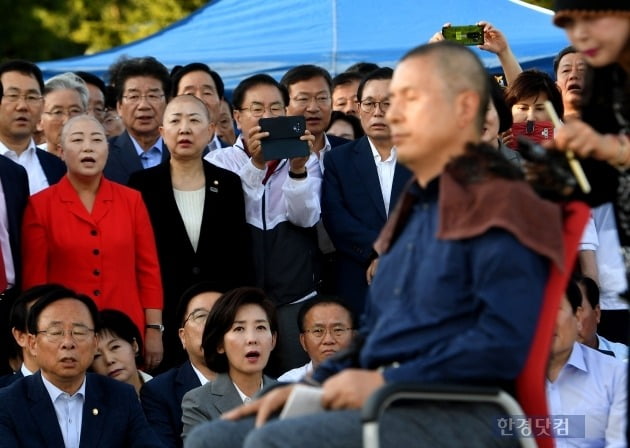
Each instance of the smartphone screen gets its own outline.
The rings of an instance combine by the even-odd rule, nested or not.
[[[271,160],[278,160],[287,158],[302,157],[308,156],[310,152],[308,142],[300,140],[306,129],[306,124],[304,116],[281,116],[283,117],[263,118],[259,119],[259,124],[264,132],[269,132],[269,136],[261,140],[263,156],[266,161]]]
[[[451,26],[442,28],[442,33],[445,39],[469,46],[476,45],[482,45],[484,42],[484,37],[483,26],[479,25],[469,25],[465,26]]]
[[[512,133],[513,137],[512,142],[509,146],[513,149],[517,149],[518,145],[517,140],[517,136],[523,136],[539,144],[544,141],[553,139],[554,135],[554,127],[552,122],[548,121],[528,121],[520,123],[516,123],[512,125]]]

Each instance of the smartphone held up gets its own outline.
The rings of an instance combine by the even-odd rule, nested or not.
[[[460,44],[469,46],[478,45],[484,45],[484,27],[481,25],[466,25],[464,26],[446,26],[442,28],[442,34],[446,40],[453,41]]]
[[[262,152],[265,161],[309,156],[310,151],[308,142],[300,139],[306,130],[306,124],[304,116],[279,116],[281,117],[263,118],[259,119],[259,124],[263,132],[269,132],[269,136],[261,140]]]

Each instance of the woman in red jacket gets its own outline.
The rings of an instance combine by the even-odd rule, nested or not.
[[[103,127],[92,117],[84,115],[69,120],[62,131],[61,146],[62,156],[69,170],[59,183],[31,197],[23,220],[23,246],[24,288],[46,283],[59,283],[90,296],[100,309],[113,308],[126,313],[140,329],[144,329],[146,367],[150,369],[158,365],[163,355],[161,332],[163,297],[160,273],[152,227],[144,204],[138,192],[105,179],[102,173],[108,154],[108,146]]]

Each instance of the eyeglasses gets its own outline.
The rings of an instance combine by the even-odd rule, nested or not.
[[[352,328],[340,327],[327,328],[323,327],[315,327],[311,329],[304,330],[305,333],[309,333],[316,339],[322,339],[328,331],[336,339],[344,337],[348,332],[353,330]]]
[[[54,109],[51,111],[44,111],[44,115],[45,114],[51,117],[51,120],[58,121],[62,121],[64,117],[72,118],[72,117],[80,115],[85,112],[79,108],[72,108],[67,110],[60,108],[58,109]]]
[[[13,103],[17,103],[20,99],[24,99],[25,102],[30,105],[35,105],[39,103],[44,97],[36,93],[28,93],[24,94],[12,93],[8,93],[3,95],[4,102]]]
[[[132,104],[136,104],[140,102],[143,97],[150,103],[160,103],[166,95],[162,94],[152,93],[144,95],[133,93],[132,94],[124,95],[121,98],[125,99],[127,103]]]
[[[283,105],[279,103],[273,103],[267,108],[261,103],[252,103],[249,107],[245,107],[238,110],[244,111],[248,110],[252,116],[257,117],[262,117],[266,109],[273,116],[279,116],[283,115],[285,109]]]
[[[363,112],[368,113],[372,113],[375,109],[378,104],[382,112],[386,112],[389,108],[391,104],[389,100],[377,101],[365,100],[367,101],[360,101],[359,104]]]
[[[88,108],[88,112],[90,112],[96,116],[102,116],[106,113],[107,109],[103,107],[97,106],[95,107]]]
[[[298,106],[302,107],[306,107],[310,105],[313,100],[320,106],[325,106],[330,105],[331,97],[325,94],[314,96],[303,95],[299,95],[290,99]]]
[[[209,311],[202,309],[196,309],[187,316],[184,322],[184,326],[189,320],[199,325],[204,325],[206,321],[209,314]]]
[[[63,340],[64,336],[69,333],[74,341],[79,342],[84,342],[88,340],[91,335],[96,330],[80,325],[78,325],[67,331],[60,327],[51,327],[45,330],[37,331],[37,334],[44,334],[49,342],[53,343],[57,343]]]

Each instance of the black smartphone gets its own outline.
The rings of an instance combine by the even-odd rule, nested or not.
[[[464,26],[451,26],[442,28],[442,33],[445,39],[469,46],[476,45],[482,45],[484,42],[484,37],[483,26],[479,25],[468,25]]]
[[[264,118],[259,119],[259,124],[263,132],[269,132],[269,136],[261,140],[263,156],[266,161],[308,156],[310,152],[308,142],[299,139],[305,132],[306,128],[306,124],[304,116],[280,116],[282,117]]]

